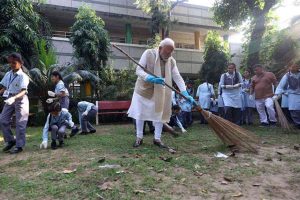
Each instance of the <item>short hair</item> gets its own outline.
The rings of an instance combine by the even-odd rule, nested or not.
[[[234,63],[228,63],[228,66],[232,66],[231,65],[235,67],[236,69],[236,64]]]
[[[59,102],[55,102],[51,103],[48,107],[48,111],[51,112],[60,112],[62,110],[61,105]]]
[[[260,68],[264,68],[265,67],[261,64],[256,64],[251,67],[254,69],[258,67]]]
[[[11,59],[16,61],[22,64],[23,65],[24,64],[21,54],[14,52],[15,53],[10,53],[12,54],[8,55],[7,60],[9,61]]]
[[[172,110],[181,110],[180,106],[178,105],[173,105],[172,108]]]
[[[60,80],[63,80],[62,75],[57,71],[53,71],[51,74],[51,76],[56,76],[57,77],[58,76]]]
[[[166,38],[160,42],[159,47],[169,46],[173,46],[171,47],[175,48],[175,43],[172,39],[168,38]]]

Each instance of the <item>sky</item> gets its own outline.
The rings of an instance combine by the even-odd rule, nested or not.
[[[300,0],[282,0],[282,1],[281,5],[276,8],[275,12],[279,17],[279,26],[282,30],[283,29],[289,26],[290,22],[290,21],[294,16],[299,15],[300,15]],[[189,0],[188,3],[206,6],[210,7],[213,5],[214,1],[215,0]],[[234,35],[229,38],[229,41],[237,41],[242,42],[243,40],[243,34],[241,33],[239,33]]]

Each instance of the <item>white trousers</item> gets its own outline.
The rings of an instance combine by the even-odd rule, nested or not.
[[[156,140],[160,140],[163,126],[163,123],[161,122],[153,122],[153,126],[155,127],[155,132],[154,139]],[[144,124],[144,120],[136,120],[136,136],[141,139],[143,138],[143,132]]]
[[[272,98],[266,98],[264,99],[259,99],[255,101],[257,110],[259,114],[261,124],[262,123],[268,123],[268,118],[265,109],[266,106],[270,122],[277,122],[275,115],[274,103]]]

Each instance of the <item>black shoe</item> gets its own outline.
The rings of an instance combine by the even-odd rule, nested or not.
[[[70,136],[71,137],[75,136],[79,131],[80,130],[76,127],[77,128],[72,129]]]
[[[163,144],[161,140],[155,140],[154,138],[153,143],[153,144],[161,148],[168,148],[164,143]]]
[[[59,143],[58,147],[60,148],[64,146],[64,141],[59,141]]]
[[[270,122],[270,126],[275,127],[277,123],[275,122]]]
[[[268,127],[270,125],[268,123],[262,122],[260,126],[261,127]]]
[[[88,132],[83,131],[78,134],[82,135],[86,135],[90,133]]]
[[[5,152],[9,151],[12,147],[16,145],[16,141],[10,141],[12,142],[8,142],[7,144],[3,149],[4,153]]]
[[[52,140],[51,145],[51,149],[53,150],[57,149],[57,147],[56,140]]]
[[[67,134],[65,134],[64,137],[64,139],[67,139]]]
[[[133,145],[134,148],[136,148],[142,145],[143,143],[143,139],[137,138],[134,144]]]
[[[88,132],[92,134],[97,132],[95,131],[97,130],[92,130]]]
[[[15,154],[19,153],[23,151],[22,147],[16,147],[10,151],[10,154]]]

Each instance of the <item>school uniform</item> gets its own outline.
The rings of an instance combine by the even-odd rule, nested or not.
[[[69,94],[68,90],[65,86],[64,82],[61,80],[56,84],[55,89],[55,94],[61,94],[59,93],[64,92],[65,94],[65,96],[61,97],[59,97],[59,101],[61,106],[61,108],[63,108],[67,110],[69,109],[69,102],[70,102],[69,98]]]
[[[168,124],[169,125],[172,127],[177,127],[181,129],[182,130],[184,130],[184,128],[180,120],[179,119],[179,115],[181,114],[177,114],[173,113],[171,116],[170,121]]]
[[[235,73],[231,74],[227,73],[222,74],[219,85],[221,85],[222,91],[222,96],[225,108],[225,119],[226,119],[239,125],[240,124],[241,116],[242,101],[240,93],[241,93],[241,88],[240,86],[234,87],[233,86],[237,84],[241,84],[242,82],[242,76],[238,72],[234,72]],[[234,88],[229,88],[225,86],[230,86]],[[237,73],[237,77],[236,74],[236,73]]]
[[[193,123],[192,116],[192,105],[189,101],[184,99],[185,98],[180,98],[179,103],[180,109],[181,107],[180,119],[184,128],[186,128],[192,124]]]
[[[77,107],[79,116],[79,120],[82,131],[83,132],[92,132],[96,131],[96,130],[89,121],[89,120],[94,119],[97,114],[97,107],[92,103],[86,101],[82,101],[80,102],[79,102]],[[86,114],[88,115],[83,115],[84,112],[88,113]]]
[[[299,128],[300,128],[300,72],[296,73],[292,73],[290,72],[286,74],[285,74],[281,80],[277,88],[276,89],[275,94],[278,95],[282,94],[285,90],[283,89],[287,88],[286,91],[288,95],[288,106],[291,116],[292,119],[295,125]]]
[[[198,86],[198,87],[197,91],[196,96],[199,97],[198,102],[202,109],[206,110],[210,110],[212,101],[211,102],[211,98],[214,96],[214,92],[212,84],[210,84],[206,82],[205,82]],[[203,116],[201,115],[200,119],[201,123],[207,123]]]
[[[253,110],[255,107],[255,100],[250,98],[251,79],[243,79],[242,86],[241,94],[242,96],[242,123],[245,124],[247,123],[248,125],[253,124]]]
[[[290,114],[288,103],[288,93],[286,92],[284,92],[281,97],[281,107],[284,114],[287,119],[290,123],[293,123],[293,121]]]
[[[222,89],[220,84],[218,87],[218,100],[217,98],[218,112],[219,116],[224,118],[225,116],[224,104],[222,96]]]
[[[1,114],[0,121],[4,139],[5,142],[10,143],[16,143],[16,148],[21,148],[25,146],[26,140],[26,128],[28,120],[29,112],[29,101],[26,93],[23,97],[16,99],[14,103],[10,105],[6,104],[4,106]],[[27,90],[29,83],[29,77],[24,73],[22,69],[19,69],[15,74],[12,70],[6,73],[4,77],[0,83],[5,89],[5,93],[4,91],[3,97],[7,99],[14,96],[18,94],[22,91]],[[14,112],[15,112],[16,122],[16,139],[14,137],[11,130],[11,119]]]
[[[65,131],[67,127],[74,127],[74,123],[72,120],[72,115],[66,110],[61,110],[63,111],[59,112],[59,115],[55,116],[48,114],[46,122],[43,129],[43,133],[42,136],[43,142],[47,142],[48,140],[48,132],[51,131],[51,139],[53,140],[57,140],[57,138],[60,142],[63,141],[64,135],[65,135]]]

